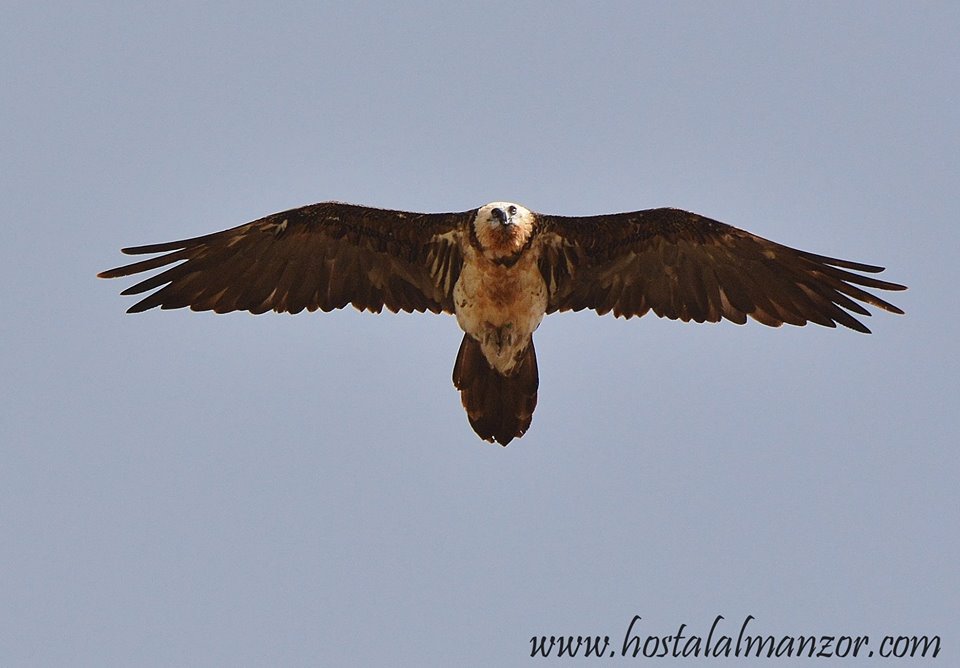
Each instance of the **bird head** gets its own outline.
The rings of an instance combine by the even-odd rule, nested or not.
[[[534,213],[522,206],[508,202],[492,202],[478,209],[474,222],[474,231],[477,239],[485,254],[493,260],[516,255],[527,245],[534,231]]]

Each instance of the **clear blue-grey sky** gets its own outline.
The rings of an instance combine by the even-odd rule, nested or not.
[[[667,636],[682,623],[704,635],[718,613],[733,627],[752,614],[756,633],[795,634],[942,635],[941,662],[958,652],[958,298],[960,139],[960,4],[944,2],[742,3],[369,3],[11,3],[0,20],[0,276],[3,282],[0,425],[0,662],[3,666],[518,665],[528,662],[531,635],[609,635],[617,648],[633,615],[644,617],[638,632]],[[461,335],[452,316],[337,313],[293,316],[164,312],[125,316],[124,281],[97,281],[95,272],[122,263],[120,248],[221,230],[285,208],[328,199],[419,211],[463,210],[500,198],[549,213],[588,214],[666,206],[687,208],[813,252],[888,266],[885,277],[911,286],[892,298],[908,315],[870,317],[871,337],[842,329],[684,324],[650,317],[627,321],[585,313],[548,316],[536,334],[542,388],[532,430],[505,450],[476,440],[449,378]]]

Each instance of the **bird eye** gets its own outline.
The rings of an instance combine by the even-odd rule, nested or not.
[[[516,214],[517,212],[517,207],[511,205],[508,210],[508,211],[511,216]]]
[[[495,218],[501,219],[504,218],[504,212],[499,208],[495,208],[491,210],[491,215]]]

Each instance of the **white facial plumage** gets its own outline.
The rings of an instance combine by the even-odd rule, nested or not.
[[[474,222],[474,231],[482,248],[493,257],[502,257],[516,254],[524,248],[533,232],[534,214],[528,209],[515,203],[499,201],[486,204],[478,209]]]

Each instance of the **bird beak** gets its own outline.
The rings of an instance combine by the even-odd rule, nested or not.
[[[505,211],[501,209],[496,208],[493,213],[494,217],[504,226],[509,226],[514,224],[510,215]]]

